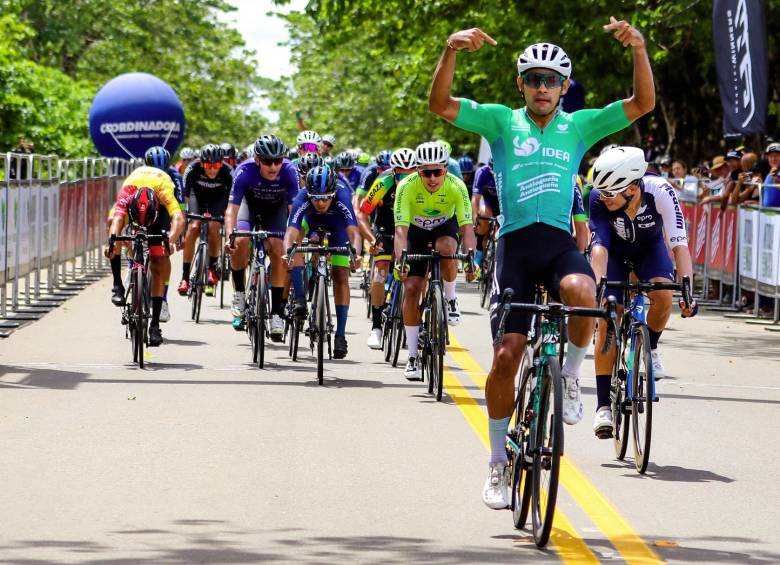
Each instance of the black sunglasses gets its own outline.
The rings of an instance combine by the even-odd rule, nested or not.
[[[282,164],[284,158],[280,157],[279,158],[269,159],[265,159],[261,158],[260,160],[263,165],[269,166],[278,165]]]
[[[547,74],[532,72],[527,72],[522,75],[523,82],[530,87],[538,89],[543,83],[546,89],[554,89],[561,88],[565,80],[564,77],[558,74]]]
[[[435,177],[437,178],[442,176],[446,173],[446,169],[440,168],[442,169],[430,169],[420,170],[419,173],[422,176],[429,178]]]

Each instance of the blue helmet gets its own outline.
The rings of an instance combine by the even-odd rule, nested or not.
[[[381,168],[389,168],[391,165],[391,159],[393,152],[392,150],[383,150],[378,153],[375,159],[376,164]]]
[[[308,194],[315,197],[320,196],[329,196],[336,192],[337,186],[337,174],[327,165],[313,167],[307,174],[305,183]]]
[[[474,163],[471,157],[466,155],[460,158],[458,162],[461,172],[462,173],[473,173],[475,169],[474,168]]]
[[[146,165],[160,169],[165,170],[168,168],[170,160],[170,154],[166,149],[161,146],[155,146],[150,148],[146,151],[144,159]]]

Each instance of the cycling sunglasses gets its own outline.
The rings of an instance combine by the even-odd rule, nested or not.
[[[207,170],[219,170],[222,166],[222,162],[204,162],[203,164],[203,168]]]
[[[335,193],[329,193],[327,194],[309,194],[308,196],[310,200],[319,201],[325,201],[333,199],[335,195]]]
[[[302,149],[308,152],[317,152],[318,148],[317,144],[311,143],[305,143],[298,146]]]
[[[557,73],[551,74],[532,72],[527,72],[522,75],[523,83],[532,88],[537,89],[543,84],[546,89],[556,89],[561,88],[565,80],[565,78]]]
[[[283,157],[277,157],[279,158],[265,159],[261,158],[260,161],[263,165],[268,166],[276,166],[281,165],[283,161]]]
[[[597,189],[595,189],[601,197],[605,198],[606,199],[613,199],[620,195],[622,195],[624,191],[623,191],[612,193],[603,190]]]
[[[419,173],[422,176],[428,178],[438,178],[446,174],[446,169],[442,168],[437,169],[428,169],[420,170]]]

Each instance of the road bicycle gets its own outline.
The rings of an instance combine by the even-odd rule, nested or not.
[[[200,221],[200,233],[192,264],[190,271],[188,297],[191,303],[191,319],[199,324],[203,295],[208,284],[209,254],[209,223],[214,222],[224,225],[224,217],[214,217],[207,213],[202,215],[187,213],[187,219]]]
[[[397,366],[400,351],[403,349],[405,341],[405,330],[403,322],[403,313],[402,309],[404,292],[403,284],[395,275],[391,275],[389,288],[386,296],[388,297],[387,304],[382,313],[382,328],[383,350],[385,361],[390,362],[393,367]]]
[[[534,303],[512,303],[513,289],[505,289],[495,311],[499,319],[493,347],[499,347],[503,342],[507,317],[511,311],[527,312],[533,315],[526,348],[522,355],[514,410],[506,438],[507,451],[512,493],[510,505],[515,527],[521,529],[525,526],[530,508],[535,544],[542,549],[548,542],[554,518],[560,469],[560,459],[564,451],[563,419],[562,415],[563,389],[560,360],[563,353],[563,344],[560,338],[566,333],[566,317],[571,315],[603,318],[610,322],[606,348],[615,334],[616,308],[614,298],[608,301],[606,308],[569,307],[562,304],[546,302],[544,290],[540,285],[536,287]]]
[[[690,279],[684,276],[681,282],[637,282],[600,280],[598,295],[600,302],[607,287],[623,291],[623,304],[628,304],[623,313],[616,339],[617,356],[612,375],[610,393],[613,427],[612,437],[616,456],[619,460],[625,459],[630,431],[633,442],[634,461],[637,472],[643,475],[648,467],[652,435],[653,404],[659,400],[656,392],[647,319],[647,311],[649,304],[648,292],[663,290],[681,291],[684,305],[691,307]],[[628,272],[633,272],[633,265],[627,263]],[[603,439],[611,436],[604,434]]]
[[[485,220],[489,222],[488,231],[485,237],[486,241],[480,266],[481,273],[479,282],[480,294],[480,304],[483,309],[489,306],[492,283],[494,277],[495,263],[495,254],[496,246],[495,233],[498,223],[497,218],[478,215],[478,220]]]
[[[148,328],[151,317],[151,278],[149,274],[150,263],[149,244],[161,243],[165,249],[168,245],[168,236],[165,231],[160,235],[147,234],[146,228],[137,227],[131,235],[111,235],[109,239],[109,256],[113,253],[114,245],[118,242],[132,242],[132,247],[129,280],[121,320],[122,324],[126,327],[126,338],[130,339],[133,358],[133,362],[138,364],[139,368],[144,368],[144,346],[148,344]]]
[[[441,260],[457,260],[469,262],[470,270],[474,271],[473,256],[473,251],[463,254],[444,255],[435,249],[426,254],[409,254],[404,249],[400,259],[400,266],[401,272],[405,272],[407,262],[424,261],[428,263],[429,277],[421,305],[422,316],[419,337],[419,355],[422,380],[428,379],[428,393],[435,395],[437,401],[441,400],[443,392],[443,360],[448,342],[447,307],[443,292],[440,264]]]
[[[317,368],[317,379],[320,386],[324,384],[324,366],[325,346],[327,342],[328,359],[332,359],[332,338],[333,328],[328,289],[332,282],[329,258],[330,254],[348,254],[351,262],[355,260],[355,251],[350,245],[338,246],[328,245],[327,234],[324,230],[317,229],[317,239],[320,243],[314,244],[310,241],[308,245],[300,245],[294,244],[288,251],[290,265],[296,253],[309,253],[316,254],[316,264],[313,270],[313,284],[312,305],[308,318],[308,322],[305,332],[310,341],[310,349],[314,356],[316,348]]]
[[[265,348],[265,337],[268,332],[268,322],[270,318],[268,272],[267,274],[265,242],[270,237],[282,237],[282,232],[272,232],[263,230],[241,231],[234,229],[229,236],[229,244],[231,248],[235,247],[235,239],[240,238],[251,238],[252,246],[252,257],[250,265],[243,318],[252,348],[252,359],[260,369],[264,368]]]

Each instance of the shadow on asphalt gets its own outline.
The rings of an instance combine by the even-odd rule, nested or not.
[[[0,366],[0,378],[8,374],[26,374],[27,376],[14,383],[0,381],[0,388],[14,389],[35,388],[43,388],[67,390],[75,389],[78,385],[88,379],[90,374],[86,372],[72,371],[66,371],[43,367],[39,368],[31,367],[21,367],[10,365]]]
[[[732,402],[741,403],[752,403],[761,404],[780,405],[780,400],[775,400],[763,398],[741,398],[703,395],[691,395],[671,393],[666,393],[659,389],[658,395],[661,399],[666,398],[691,400],[706,401]],[[581,386],[581,391],[596,395],[596,388],[588,386]],[[665,379],[660,382],[664,382]]]
[[[644,478],[655,480],[674,482],[705,483],[714,482],[731,483],[736,480],[708,470],[700,469],[692,469],[676,466],[662,466],[652,463],[649,464],[647,471],[643,476],[635,471],[635,467],[633,462],[626,462],[622,463],[616,462],[614,463],[602,463],[600,467],[620,469],[628,471],[634,471],[623,475],[627,477]]]

